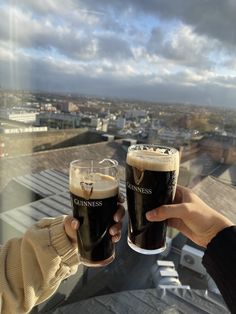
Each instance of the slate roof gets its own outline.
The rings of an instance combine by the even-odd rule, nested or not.
[[[45,217],[56,217],[62,215],[71,214],[71,204],[69,190],[69,182],[68,178],[65,174],[54,171],[43,171],[36,176],[35,174],[29,175],[22,177],[16,178],[18,182],[27,183],[29,189],[32,188],[32,191],[36,191],[37,193],[41,193],[45,196],[41,199],[0,213],[0,220],[6,223],[13,228],[19,233],[23,234],[31,225],[35,223],[39,220]],[[43,188],[36,184],[35,183],[43,182],[42,181],[48,173],[50,177],[56,178],[62,182],[60,185],[55,181],[46,181]],[[120,186],[120,191],[125,195],[125,183],[121,179]],[[0,243],[4,242],[8,240],[8,235],[2,234],[3,240],[0,234]],[[29,184],[37,177],[37,181],[32,185]],[[28,181],[25,180],[26,177]]]
[[[99,158],[113,158],[119,161],[120,165],[124,166],[125,162],[127,147],[123,146],[120,141],[113,141],[67,148],[21,156],[22,157],[3,158],[0,162],[0,182],[5,192],[2,196],[7,196],[7,187],[9,182],[14,182],[32,191],[42,198],[0,214],[0,220],[21,233],[25,231],[27,227],[46,215],[51,216],[57,216],[71,211],[70,200],[67,185],[69,164],[72,160],[80,158],[87,158],[91,156]],[[97,284],[104,285],[107,277],[107,284],[108,290],[97,290],[105,287],[93,285],[94,289],[94,296],[111,292],[117,292],[120,290],[145,289],[148,299],[153,296],[154,292],[156,302],[165,303],[165,310],[173,310],[173,305],[170,301],[173,296],[173,300],[179,299],[179,293],[171,295],[167,295],[167,298],[162,299],[163,294],[157,295],[154,290],[149,293],[147,289],[153,286],[148,275],[148,271],[157,257],[153,256],[147,257],[132,251],[126,244],[127,230],[125,230],[121,240],[118,244],[117,255],[116,261],[98,273],[96,278]],[[220,211],[236,223],[235,204],[236,199],[235,188],[212,177],[207,177],[196,186],[194,190],[201,198],[211,206]],[[181,295],[183,307],[189,311],[189,306],[194,300],[188,299],[191,295],[195,298],[195,291],[189,293],[185,292]],[[75,290],[70,301],[78,300],[78,292],[86,298],[88,297],[87,290],[91,296],[91,287],[86,286],[83,292],[79,286],[79,291]],[[128,298],[128,305],[129,309],[134,307],[136,313],[135,299],[139,298],[139,293],[130,293],[125,294]],[[217,313],[217,310],[222,313],[228,313],[220,299],[217,303],[218,309],[214,309],[212,313]],[[203,293],[199,300],[204,300],[206,305],[211,302]],[[64,313],[69,313],[70,307],[65,307],[65,312],[63,312],[64,309],[58,309],[56,313]],[[94,301],[104,302],[105,298],[99,298]],[[114,294],[108,297],[112,302]],[[197,311],[202,308],[196,306]],[[121,188],[124,190],[124,181]],[[93,269],[88,271],[93,274]],[[11,236],[10,232],[5,236]],[[87,306],[86,301],[83,305]],[[4,236],[4,229],[2,232]]]
[[[122,165],[124,165],[126,156],[126,151],[123,147],[120,140],[117,141],[103,142],[93,144],[83,145],[66,148],[52,150],[35,153],[13,157],[5,157],[0,159],[0,191],[15,177],[33,173],[37,173],[44,170],[51,169],[58,170],[68,174],[69,165],[71,161],[76,159],[83,158],[112,158],[117,160]]]
[[[94,314],[92,313],[101,314],[121,313],[138,314],[144,314],[142,313],[155,314],[161,313],[169,314],[180,313],[197,314],[201,313],[216,314],[225,314],[229,312],[223,304],[221,296],[215,294],[208,291],[200,290],[167,289],[145,289],[143,290],[123,291],[118,293],[114,293],[95,297],[58,308],[53,314],[68,314],[79,313]]]
[[[211,176],[208,176],[194,187],[193,191],[210,206],[218,211],[227,217],[231,220],[236,224],[236,210],[235,206],[236,202],[236,187],[230,185],[223,182],[218,179]]]
[[[233,165],[229,166],[225,165],[226,166],[222,167],[223,168],[218,170],[220,171],[215,172],[214,175],[216,177],[221,181],[225,183],[230,184],[236,186],[236,164]]]

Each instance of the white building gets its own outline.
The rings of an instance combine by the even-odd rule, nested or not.
[[[36,112],[23,112],[25,111],[15,113],[11,113],[7,111],[1,111],[0,116],[3,118],[16,121],[27,123],[32,123],[36,121],[36,117],[38,113]]]
[[[8,128],[0,128],[0,132],[6,134],[12,134],[27,133],[40,132],[44,132],[48,131],[47,125],[42,127],[24,127]]]

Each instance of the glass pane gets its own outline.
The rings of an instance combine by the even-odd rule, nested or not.
[[[120,190],[126,196],[126,181],[125,171],[127,150],[130,145],[142,143],[159,145],[176,148],[180,154],[180,167],[178,184],[190,188],[209,205],[236,224],[235,197],[236,174],[235,41],[235,5],[233,1],[117,1],[33,0],[9,1],[1,0],[0,6],[0,243],[4,246],[10,240],[23,237],[29,228],[46,217],[56,217],[73,214],[69,190],[69,166],[71,161],[78,159],[115,159],[119,162]],[[116,257],[112,263],[102,268],[91,268],[80,265],[76,274],[61,282],[58,289],[48,298],[32,309],[32,313],[60,313],[69,312],[74,305],[81,309],[99,307],[120,306],[124,313],[131,309],[135,312],[139,303],[142,313],[151,309],[145,303],[146,297],[152,299],[163,312],[167,303],[171,307],[177,295],[152,294],[155,288],[162,286],[177,286],[184,290],[191,289],[194,296],[191,302],[200,308],[200,300],[205,294],[200,297],[195,290],[220,292],[201,263],[204,250],[172,228],[168,228],[167,249],[159,255],[144,255],[131,250],[127,243],[128,221],[127,203],[124,202],[126,213],[123,223],[121,240],[116,245]],[[212,303],[205,298],[206,308],[214,314],[219,309],[227,311],[219,295],[209,293]],[[190,313],[194,312],[184,296],[182,301]],[[161,278],[160,270],[166,271]]]

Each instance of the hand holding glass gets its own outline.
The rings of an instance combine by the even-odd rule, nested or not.
[[[167,225],[166,221],[158,222],[151,222],[147,220],[145,215],[147,211],[158,207],[165,204],[172,204],[175,194],[179,170],[179,153],[176,149],[172,148],[146,144],[134,145],[129,147],[126,162],[126,182],[127,200],[129,216],[128,243],[131,248],[140,253],[147,254],[154,254],[161,253],[165,248],[166,233]]]
[[[109,229],[114,222],[112,217],[117,210],[118,193],[119,189],[118,166],[117,160],[105,159],[101,161],[91,160],[75,160],[70,165],[70,191],[73,210],[73,216],[79,220],[80,226],[77,233],[78,237],[78,246],[81,264],[92,267],[107,265],[115,259],[115,248],[113,243],[109,234]]]

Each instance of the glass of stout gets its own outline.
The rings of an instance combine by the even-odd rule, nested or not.
[[[148,222],[145,216],[146,212],[165,204],[171,204],[174,199],[179,171],[179,151],[173,148],[149,144],[139,144],[130,146],[128,150],[126,162],[126,183],[127,201],[129,217],[128,236],[128,243],[131,248],[136,251],[143,254],[158,254],[165,250],[166,246],[166,236],[167,222]]]
[[[113,216],[117,209],[119,181],[118,176],[118,162],[110,159],[105,159],[101,161],[91,160],[76,160],[70,163],[70,180],[69,178],[71,200],[73,209],[73,216],[79,220],[80,226],[77,233],[79,254],[80,254],[80,260],[82,264],[90,267],[103,266],[107,265],[115,259],[115,248],[110,236],[109,231],[110,226],[114,223]]]

